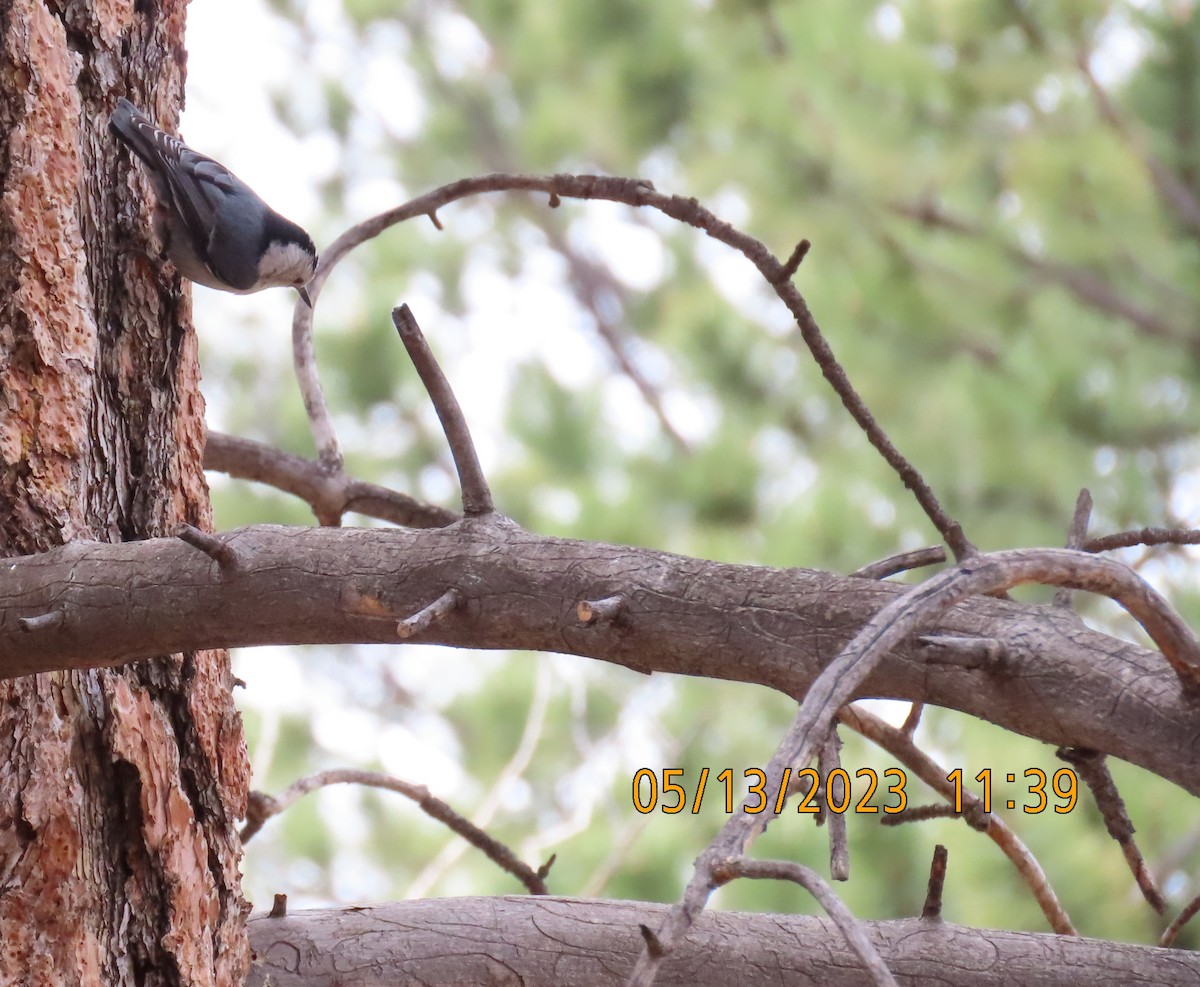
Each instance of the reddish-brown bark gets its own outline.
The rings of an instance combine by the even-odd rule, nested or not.
[[[37,553],[77,538],[118,541],[165,534],[181,521],[206,526],[209,501],[202,474],[203,408],[188,302],[175,287],[154,280],[155,269],[136,248],[147,217],[144,181],[115,150],[105,130],[110,106],[126,87],[155,93],[158,110],[179,105],[182,88],[184,3],[137,4],[87,0],[65,6],[15,0],[0,6],[0,556]],[[240,723],[230,698],[228,657],[220,651],[152,659],[120,670],[85,670],[33,676],[0,684],[0,918],[0,982],[7,984],[227,984],[240,982],[248,962],[234,823],[243,810],[248,776]]]

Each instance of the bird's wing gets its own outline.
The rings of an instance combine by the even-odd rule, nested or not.
[[[174,205],[184,221],[195,256],[219,278],[228,280],[222,271],[213,270],[209,244],[216,225],[218,207],[227,195],[238,190],[238,180],[220,163],[190,148],[180,139],[157,128],[150,119],[128,100],[121,99],[110,121],[110,127],[148,167],[157,193],[167,209]]]

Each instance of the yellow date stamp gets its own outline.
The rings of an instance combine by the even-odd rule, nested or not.
[[[823,778],[814,768],[785,769],[777,785],[769,786],[767,773],[758,767],[742,770],[740,778],[746,782],[746,795],[740,806],[748,815],[770,810],[779,815],[790,793],[797,795],[796,812],[814,814],[821,812],[894,815],[908,808],[907,773],[895,767],[879,772],[871,768],[860,768],[853,773],[836,767]],[[728,814],[735,812],[735,770],[727,767],[716,773],[704,766],[692,783],[687,780],[683,768],[638,769],[632,777],[632,804],[637,813],[648,814],[657,811],[671,815],[684,812],[699,813],[706,795]],[[1035,815],[1052,807],[1056,814],[1069,813],[1077,804],[1078,786],[1076,774],[1069,768],[1058,769],[1051,776],[1038,767],[1023,771],[1019,797],[1000,799],[1005,808]],[[981,794],[964,793],[964,771],[959,767],[945,776],[944,793],[957,814],[964,811],[964,804],[982,803],[983,812],[992,812],[994,774],[1009,784],[1017,784],[1016,772],[998,773],[989,768],[979,772],[974,779],[981,787]]]
[[[775,814],[781,813],[790,789],[802,794],[796,806],[799,813],[819,813],[823,806],[836,814],[847,812],[896,814],[907,808],[906,773],[898,768],[888,768],[880,774],[869,768],[858,769],[852,778],[842,767],[832,770],[824,780],[814,768],[804,768],[794,773],[787,767],[774,791],[768,789],[766,772],[759,768],[747,768],[740,774],[749,785],[743,811],[749,814],[760,813],[772,807]],[[727,815],[734,811],[734,769],[725,768],[711,777],[711,768],[701,768],[694,787],[685,786],[683,768],[665,768],[658,772],[642,767],[632,777],[633,806],[638,813],[647,814],[657,810],[667,814],[681,813],[690,806],[690,813],[698,813],[712,781]],[[871,801],[878,792],[889,797],[881,807]],[[857,789],[857,799],[851,794]]]

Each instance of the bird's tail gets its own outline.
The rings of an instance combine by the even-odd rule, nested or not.
[[[182,146],[178,139],[161,131],[147,115],[126,98],[120,98],[109,120],[109,129],[154,171],[163,161],[165,155],[178,154],[178,149],[174,145]]]

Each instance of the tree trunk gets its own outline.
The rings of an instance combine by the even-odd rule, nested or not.
[[[127,94],[158,118],[170,120],[182,94],[184,4],[0,1],[0,556],[37,553],[73,539],[134,540],[170,533],[181,521],[208,528],[210,508],[201,470],[203,407],[188,296],[162,277],[144,251],[151,199],[144,177],[107,134],[107,119],[116,96]],[[0,981],[6,984],[237,984],[249,964],[235,822],[243,812],[249,776],[240,721],[231,700],[228,656],[222,651],[163,656],[121,668],[46,674],[0,683]]]

